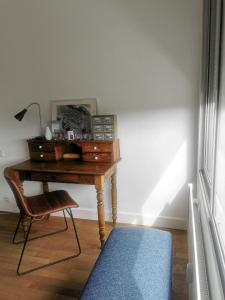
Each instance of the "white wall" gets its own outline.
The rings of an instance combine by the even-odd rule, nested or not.
[[[95,97],[98,102],[98,114],[117,114],[122,160],[119,165],[118,180],[118,201],[119,221],[151,224],[184,228],[187,215],[187,182],[195,180],[196,161],[198,92],[201,42],[201,0],[80,0],[0,0],[0,150],[5,150],[6,156],[0,159],[1,168],[28,157],[26,139],[38,134],[38,120],[35,108],[30,111],[23,122],[19,123],[13,118],[14,114],[32,101],[38,101],[42,107],[43,116],[46,123],[50,118],[50,100]],[[79,216],[95,218],[96,206],[95,192],[93,186],[65,185],[51,185],[51,188],[62,187],[67,188],[80,204]],[[15,210],[15,204],[11,193],[1,177],[0,202],[0,210]],[[109,183],[106,187],[106,209],[110,210]],[[27,192],[31,193],[38,189],[39,185],[30,182]]]

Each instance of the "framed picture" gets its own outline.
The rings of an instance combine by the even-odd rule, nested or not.
[[[52,101],[52,120],[56,120],[61,122],[62,129],[68,131],[74,131],[75,136],[78,135],[91,134],[91,116],[96,115],[97,111],[97,99],[75,99],[73,100],[68,100]]]

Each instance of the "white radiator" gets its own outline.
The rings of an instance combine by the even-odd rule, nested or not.
[[[200,216],[197,200],[193,198],[192,184],[189,185],[190,190],[189,205],[189,213],[188,236],[188,246],[189,262],[187,266],[187,281],[189,285],[189,300],[210,300],[209,293],[207,278],[205,254]]]

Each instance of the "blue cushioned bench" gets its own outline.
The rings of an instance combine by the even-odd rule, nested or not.
[[[165,231],[134,227],[136,228],[119,228],[113,229],[94,267],[91,273],[81,296],[80,300],[141,300],[145,299],[152,300],[167,300],[171,299],[172,268],[172,241],[171,234]]]

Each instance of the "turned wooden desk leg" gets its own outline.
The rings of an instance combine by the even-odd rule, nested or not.
[[[112,209],[112,216],[113,224],[114,228],[116,226],[117,214],[117,173],[115,170],[115,172],[111,177],[111,193]]]
[[[43,193],[44,192],[45,193],[49,192],[49,187],[47,182],[42,182]],[[50,214],[46,215],[47,216],[43,218],[46,220],[49,220],[50,218]]]
[[[101,249],[103,247],[105,240],[104,241],[105,233],[105,221],[104,202],[104,197],[103,193],[104,183],[104,178],[103,176],[99,176],[95,178],[95,186],[97,194],[97,203],[98,215],[99,233],[101,245]]]

